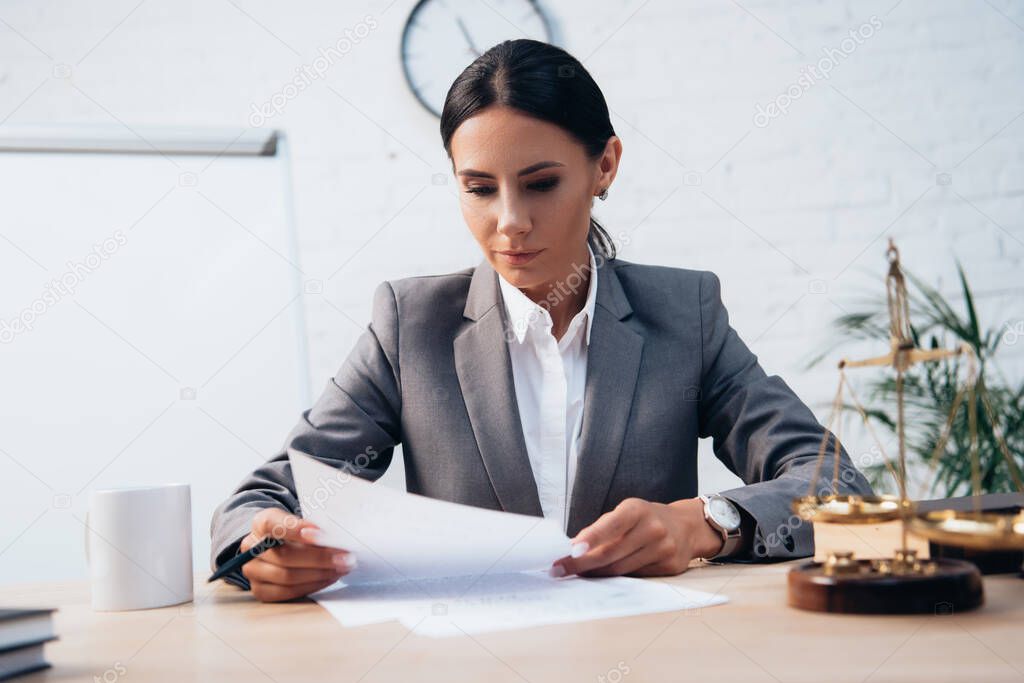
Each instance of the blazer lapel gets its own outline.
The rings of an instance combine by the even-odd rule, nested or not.
[[[598,285],[587,362],[582,429],[579,444],[579,458],[571,495],[567,534],[572,537],[600,516],[621,452],[624,437],[629,418],[640,367],[644,338],[621,321],[633,312],[616,273],[615,262],[598,257]]]
[[[463,316],[476,321],[455,338],[453,348],[457,375],[477,443],[489,478],[503,510],[515,513],[544,516],[525,443],[515,391],[510,357],[505,336],[506,324],[497,275],[485,258],[473,273]]]

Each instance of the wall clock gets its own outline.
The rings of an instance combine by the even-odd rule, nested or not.
[[[427,110],[440,117],[445,97],[453,81],[474,59],[491,47],[506,39],[529,38],[551,43],[551,31],[548,21],[535,0],[420,0],[412,10],[404,28],[401,43],[401,59],[406,80],[417,99]]]

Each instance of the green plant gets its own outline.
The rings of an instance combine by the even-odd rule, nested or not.
[[[976,359],[976,410],[980,493],[1023,490],[1020,471],[1024,463],[1024,385],[1010,386],[992,361],[1003,340],[1024,341],[1024,333],[1007,323],[985,329],[978,320],[973,295],[961,266],[957,264],[964,309],[962,315],[936,290],[904,270],[907,277],[912,339],[919,348],[954,348],[964,342],[973,349]],[[908,472],[921,465],[930,465],[959,391],[965,384],[967,358],[959,357],[917,364],[904,377],[905,416]],[[930,483],[930,493],[947,497],[972,493],[972,478],[970,422],[971,401],[965,398],[954,416],[948,441],[938,454]],[[889,312],[884,298],[880,298],[867,309],[838,316],[832,323],[839,339],[825,352],[812,359],[808,367],[816,365],[846,340],[879,340],[879,353],[884,353],[889,343]],[[895,374],[891,369],[875,368],[855,371],[868,374],[866,395],[860,398],[868,419],[895,436],[896,386]],[[883,462],[861,467],[865,475],[878,490],[896,491],[896,483]],[[996,434],[1002,433],[1010,457],[1007,461]],[[895,440],[885,454],[895,459]],[[855,405],[843,403],[843,411],[856,411]]]

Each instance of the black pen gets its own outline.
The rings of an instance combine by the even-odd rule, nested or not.
[[[238,569],[264,552],[272,548],[280,546],[285,543],[284,539],[271,537],[267,536],[255,544],[246,551],[237,555],[225,563],[219,568],[208,578],[208,583],[222,578]]]

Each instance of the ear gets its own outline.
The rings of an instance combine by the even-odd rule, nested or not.
[[[597,191],[611,186],[616,176],[622,153],[623,148],[621,140],[618,136],[613,135],[607,141],[604,152],[598,163]]]

